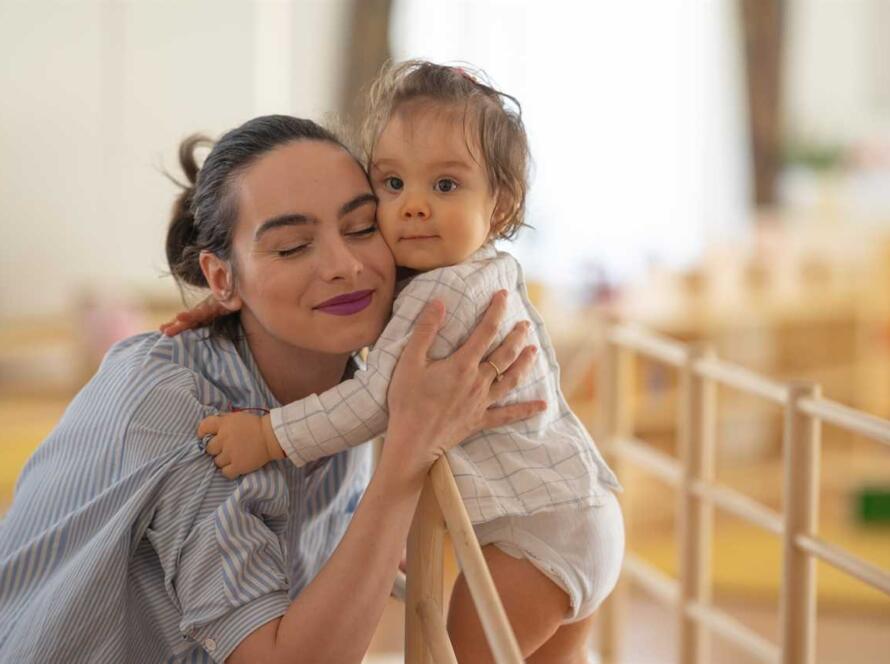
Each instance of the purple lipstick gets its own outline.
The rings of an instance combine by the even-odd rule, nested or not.
[[[347,316],[352,315],[366,308],[371,302],[374,290],[361,290],[331,298],[313,308],[329,314],[341,316]]]

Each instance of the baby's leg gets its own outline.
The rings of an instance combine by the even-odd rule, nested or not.
[[[550,639],[537,650],[526,660],[528,664],[588,664],[590,643],[592,635],[593,623],[593,615],[581,620],[561,625]]]
[[[528,657],[551,639],[560,627],[569,609],[569,597],[564,591],[527,560],[514,558],[492,544],[483,547],[482,551],[507,614],[508,619],[516,635],[523,658]],[[494,662],[465,579],[461,573],[452,592],[448,618],[448,629],[458,660],[462,664],[482,664]],[[556,659],[542,661],[563,661]]]

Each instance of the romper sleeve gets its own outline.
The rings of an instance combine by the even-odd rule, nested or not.
[[[411,334],[414,324],[427,302],[433,299],[442,299],[446,309],[446,318],[434,342],[430,355],[436,359],[445,357],[462,344],[475,325],[480,307],[489,302],[453,268],[441,268],[417,276],[402,290],[394,304],[392,317],[378,340],[369,352],[365,368],[357,371],[353,377],[320,394],[315,394],[271,411],[271,422],[279,443],[291,461],[298,466],[366,442],[384,433],[387,423],[387,390],[395,365]]]
[[[173,422],[172,430],[158,431],[157,422],[140,424],[139,413],[134,419],[127,436],[128,447],[137,449],[169,443],[178,459],[167,468],[165,477],[158,489],[158,501],[144,534],[156,552],[164,573],[164,591],[178,611],[179,630],[184,639],[195,640],[215,661],[223,662],[246,636],[264,624],[284,614],[289,606],[289,585],[283,539],[288,510],[288,489],[281,463],[273,463],[234,482],[225,478],[200,448],[194,429],[207,408],[195,401],[170,410]],[[151,411],[155,405],[150,400],[145,409]]]

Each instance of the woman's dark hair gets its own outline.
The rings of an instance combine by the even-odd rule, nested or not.
[[[179,161],[189,184],[179,184],[184,189],[174,204],[166,240],[166,255],[171,272],[179,284],[207,289],[208,285],[199,264],[200,251],[209,251],[227,262],[231,256],[233,231],[238,213],[234,183],[238,176],[263,155],[290,142],[306,140],[326,142],[345,148],[344,143],[330,131],[310,120],[281,115],[270,115],[255,118],[228,132],[215,143],[203,135],[193,135],[185,139],[179,147]],[[210,327],[210,334],[236,338],[239,324],[238,313],[218,318]],[[205,146],[213,147],[199,169],[194,151]]]

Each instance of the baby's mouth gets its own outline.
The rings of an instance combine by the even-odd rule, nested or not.
[[[440,236],[434,235],[408,235],[400,238],[399,242],[404,241],[412,241],[429,240],[436,239]]]

